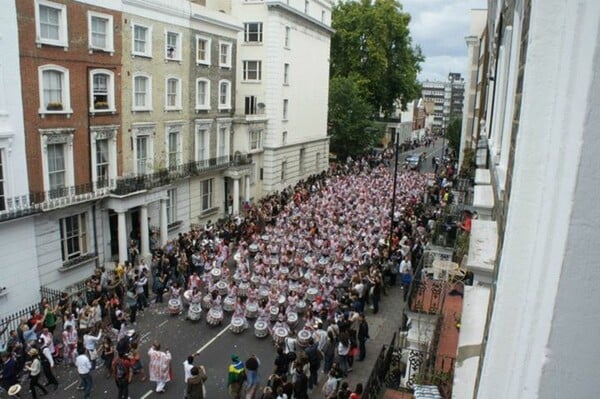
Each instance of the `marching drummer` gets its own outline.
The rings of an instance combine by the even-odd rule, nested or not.
[[[195,270],[192,274],[188,279],[188,289],[192,289],[196,288],[200,290],[202,281],[201,279],[196,271]]]
[[[202,294],[200,290],[196,287],[195,286],[192,290],[190,298],[190,303],[193,304],[200,304],[202,300]]]
[[[170,299],[176,299],[180,300],[182,289],[177,282],[174,282],[170,288]]]

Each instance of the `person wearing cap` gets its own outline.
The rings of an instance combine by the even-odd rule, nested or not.
[[[34,348],[29,350],[28,354],[31,360],[26,364],[25,369],[29,372],[29,376],[30,380],[29,387],[33,399],[37,399],[37,392],[36,388],[41,389],[45,396],[49,392],[39,383],[39,379],[41,371],[41,362],[39,358],[38,350]]]
[[[228,386],[230,395],[232,399],[241,399],[241,389],[244,381],[245,371],[244,364],[237,355],[233,354],[231,357],[231,363],[228,369]]]

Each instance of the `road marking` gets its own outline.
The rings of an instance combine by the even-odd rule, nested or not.
[[[199,354],[209,346],[217,339],[222,335],[229,329],[230,325],[228,324],[226,327],[215,336],[203,346],[195,352],[195,353]]]
[[[139,339],[143,340],[148,336],[150,335],[150,332],[147,333],[140,337],[142,338]]]
[[[151,390],[147,392],[139,399],[145,399],[150,396],[153,392],[152,390]]]
[[[65,392],[67,390],[73,386],[78,383],[78,381],[74,381],[74,382],[64,388]]]
[[[169,321],[167,320],[166,320],[160,324],[159,325],[158,327],[162,327],[164,325]]]

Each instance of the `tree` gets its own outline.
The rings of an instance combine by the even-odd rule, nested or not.
[[[462,118],[453,118],[448,125],[446,131],[445,136],[448,141],[448,148],[454,152],[454,154],[459,154],[460,144],[461,138]]]
[[[332,26],[336,31],[332,38],[331,63],[331,77],[347,77],[354,73],[360,76],[361,90],[367,100],[375,111],[381,110],[386,116],[394,112],[394,102],[400,98],[403,108],[411,100],[419,96],[420,86],[416,80],[420,67],[420,63],[424,60],[419,47],[412,47],[412,41],[408,27],[410,15],[402,11],[402,5],[395,0],[361,0],[355,1],[338,2],[333,9],[332,18]]]
[[[355,156],[364,152],[375,144],[377,137],[370,129],[375,129],[369,119],[372,114],[372,109],[368,102],[364,99],[361,93],[359,80],[354,77],[335,77],[330,80],[329,97],[329,124],[331,137],[330,142],[330,150],[340,159],[344,159],[348,156]]]

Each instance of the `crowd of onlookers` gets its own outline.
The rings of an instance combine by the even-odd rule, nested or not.
[[[110,271],[101,266],[86,282],[84,290],[72,295],[64,294],[52,305],[45,297],[38,308],[11,333],[2,353],[2,387],[7,390],[25,373],[29,375],[29,388],[34,398],[50,386],[56,389],[58,383],[53,370],[57,363],[76,366],[81,378],[80,387],[88,398],[91,384],[90,370],[103,365],[107,375],[115,378],[121,396],[125,388],[120,387],[121,365],[125,366],[128,381],[135,373],[143,382],[147,377],[132,327],[141,313],[154,303],[163,303],[165,293],[188,288],[192,275],[202,276],[209,262],[236,267],[231,258],[240,245],[246,247],[265,231],[274,231],[290,221],[296,212],[305,211],[320,221],[319,216],[308,210],[315,199],[325,204],[343,195],[352,196],[349,187],[356,191],[357,209],[365,213],[365,220],[345,220],[343,214],[332,210],[336,225],[305,226],[306,230],[319,237],[319,228],[329,227],[331,233],[344,237],[338,225],[353,224],[359,234],[354,243],[328,243],[341,256],[352,257],[353,266],[347,269],[336,291],[337,303],[332,312],[325,312],[320,308],[307,316],[313,332],[309,345],[300,345],[293,329],[283,343],[278,346],[274,369],[263,390],[258,388],[258,381],[252,380],[253,361],[243,363],[244,375],[238,382],[230,369],[229,387],[234,398],[240,397],[241,385],[245,386],[250,398],[305,399],[310,391],[316,389],[319,371],[328,377],[321,390],[325,398],[360,398],[362,385],[355,386],[353,394],[343,379],[352,369],[354,360],[361,361],[365,356],[365,342],[369,337],[365,314],[369,309],[376,314],[381,297],[391,285],[400,283],[407,293],[414,269],[428,244],[428,235],[439,214],[424,205],[446,203],[453,171],[447,167],[439,183],[429,188],[425,196],[422,175],[405,171],[400,182],[406,187],[399,194],[397,206],[391,220],[372,220],[378,206],[382,218],[390,214],[388,199],[377,198],[376,206],[364,203],[377,190],[384,190],[391,180],[389,167],[391,156],[386,152],[332,165],[328,171],[303,180],[281,192],[264,197],[255,204],[245,204],[240,215],[199,226],[160,246],[151,243],[152,253],[149,258],[139,255],[140,242],[133,239],[130,244],[128,263],[117,265]],[[202,381],[202,369],[189,367],[185,380]],[[375,179],[384,179],[383,184],[370,186]],[[45,385],[40,384],[40,375],[45,375]],[[241,361],[232,357],[232,364]],[[343,252],[350,246],[353,251]]]

